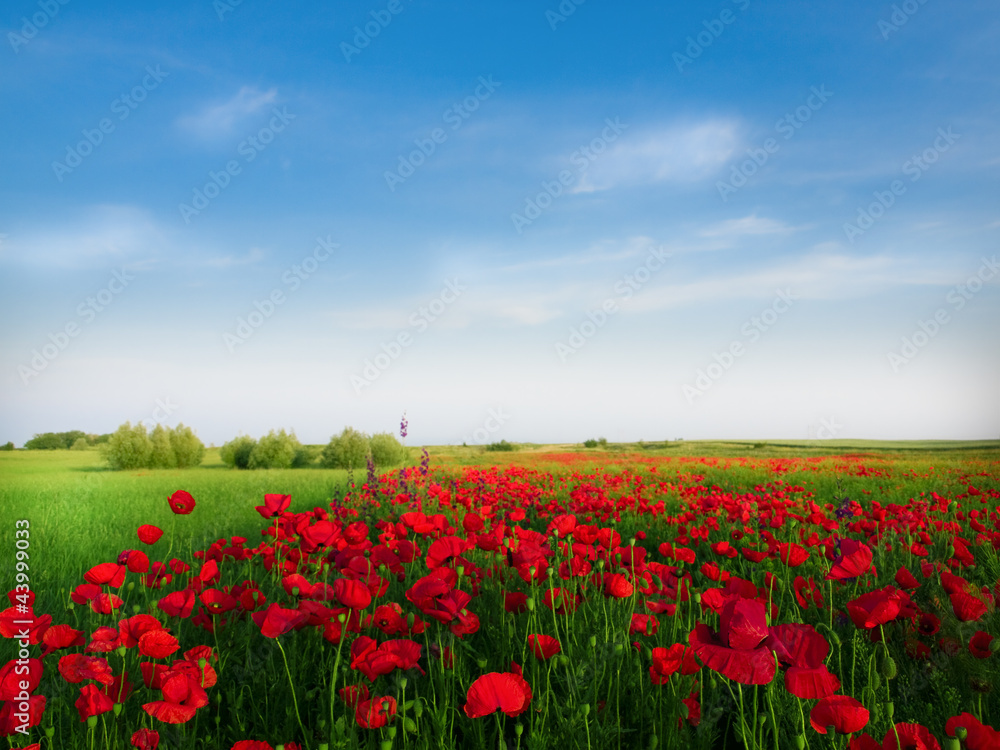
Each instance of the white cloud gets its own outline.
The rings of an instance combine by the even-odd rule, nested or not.
[[[259,262],[266,256],[264,252],[261,248],[253,247],[246,254],[241,256],[230,254],[230,255],[208,258],[200,262],[199,265],[224,269],[248,265],[253,265]]]
[[[277,95],[277,90],[273,88],[262,92],[255,87],[243,86],[238,93],[223,103],[210,105],[198,113],[181,117],[177,122],[181,128],[190,132],[199,138],[208,140],[231,135],[235,130],[236,125],[244,118],[275,102]]]
[[[736,239],[743,236],[781,235],[790,234],[797,229],[777,220],[757,217],[757,213],[737,219],[726,220],[703,230],[699,233],[701,237],[716,239]]]
[[[740,143],[736,122],[724,120],[712,120],[694,125],[677,125],[653,130],[626,132],[603,154],[597,156],[587,169],[573,192],[593,192],[625,186],[671,182],[689,182],[707,179],[729,160]]]

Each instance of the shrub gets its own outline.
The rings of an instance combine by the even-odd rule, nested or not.
[[[345,427],[339,436],[334,436],[323,450],[322,457],[322,462],[324,466],[331,468],[358,469],[366,466],[368,454],[370,450],[369,439],[367,435],[351,427]]]
[[[321,448],[317,446],[311,446],[299,445],[296,449],[294,458],[292,464],[292,468],[304,468],[313,464],[320,455]]]
[[[15,446],[12,441],[8,441],[8,442],[1,446],[0,445],[0,450],[5,451],[11,451],[15,450]]]
[[[220,450],[220,456],[223,462],[229,467],[239,469],[248,469],[251,455],[256,445],[256,440],[248,436],[239,436],[224,444]]]
[[[502,452],[515,451],[517,446],[505,440],[501,440],[500,442],[492,443],[485,446],[485,450],[491,452]]]
[[[176,468],[176,461],[171,444],[169,430],[165,428],[161,424],[157,424],[154,428],[150,437],[150,443],[151,447],[150,451],[149,468]]]
[[[113,433],[108,441],[102,448],[102,455],[112,469],[117,470],[125,470],[149,467],[152,451],[152,445],[145,426],[139,422],[133,427],[130,422],[126,422]]]
[[[170,445],[172,450],[174,463],[177,468],[185,468],[200,465],[204,457],[206,447],[190,428],[180,423],[169,433]]]
[[[89,449],[91,447],[89,441],[84,437],[79,438],[72,444],[71,449],[76,451],[85,450]]]
[[[63,449],[67,447],[61,437],[56,433],[49,432],[35,435],[25,443],[25,448],[31,450],[46,450]]]
[[[369,442],[372,459],[377,468],[385,468],[397,466],[406,460],[408,453],[407,449],[390,433],[377,433],[371,436]]]
[[[301,445],[293,433],[289,434],[283,429],[277,432],[273,430],[259,440],[249,456],[249,468],[253,469],[264,468],[291,468],[295,458],[297,450]]]
[[[595,439],[589,439],[585,440],[583,444],[585,448],[596,448],[598,445],[598,441]]]

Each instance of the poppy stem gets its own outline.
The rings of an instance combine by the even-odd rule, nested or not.
[[[333,671],[331,676],[329,708],[330,712],[330,745],[334,744],[335,723],[334,718],[335,690],[335,686],[338,674],[341,657],[341,649],[343,644],[345,623],[341,623],[341,633],[338,642]]]
[[[308,750],[309,746],[308,736],[302,723],[299,711],[294,683],[292,679],[286,655],[279,639],[275,637],[275,641],[282,655],[286,673],[292,694],[293,704],[297,720],[303,735],[303,742]]]

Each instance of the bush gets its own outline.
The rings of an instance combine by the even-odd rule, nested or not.
[[[501,440],[500,442],[492,443],[485,446],[485,450],[491,452],[507,452],[516,450],[516,446],[513,444],[505,440]]]
[[[78,438],[72,445],[71,450],[77,451],[90,449],[91,445],[85,437]]]
[[[12,441],[8,441],[8,442],[1,446],[0,445],[0,450],[5,451],[15,451],[15,446]]]
[[[390,433],[377,433],[372,435],[369,441],[371,455],[376,468],[387,468],[396,466],[404,462],[408,455],[407,449]]]
[[[25,443],[25,448],[31,450],[47,450],[64,449],[67,447],[61,437],[56,433],[49,432],[35,435]]]
[[[111,436],[109,440],[102,448],[102,455],[112,469],[117,470],[127,470],[141,468],[145,468],[149,466],[152,453],[152,445],[145,426],[139,422],[133,427],[130,422],[126,422],[117,429]]]
[[[368,435],[350,427],[345,427],[339,436],[334,436],[323,450],[322,457],[323,465],[330,468],[358,469],[366,466],[370,449]]]
[[[259,440],[251,453],[249,460],[249,468],[253,469],[266,468],[291,468],[295,459],[297,450],[302,446],[293,433],[288,435],[283,428],[277,433],[273,430]]]
[[[205,451],[205,446],[189,427],[180,423],[169,432],[170,444],[173,454],[174,464],[180,469],[200,465],[204,457]]]
[[[223,462],[231,468],[242,469],[248,469],[251,455],[256,445],[256,440],[248,436],[239,436],[224,444],[220,450],[220,455]]]
[[[292,468],[304,468],[313,464],[320,455],[322,449],[317,446],[311,446],[299,445],[296,449],[295,456],[292,463]]]
[[[154,428],[150,437],[150,446],[151,444],[149,464],[150,468],[176,468],[176,461],[171,444],[169,431],[160,424],[157,424]]]

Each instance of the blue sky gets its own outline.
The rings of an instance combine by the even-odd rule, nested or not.
[[[21,444],[35,432],[77,429],[105,433],[126,420],[190,424],[208,444],[284,426],[306,442],[323,442],[347,424],[370,432],[395,430],[405,410],[412,443],[688,438],[996,438],[1000,433],[1000,203],[1000,12],[989,2],[844,3],[818,8],[790,2],[580,3],[341,2],[329,10],[315,3],[153,2],[138,5],[20,0],[4,5],[0,90],[5,106],[0,176],[1,439]]]

